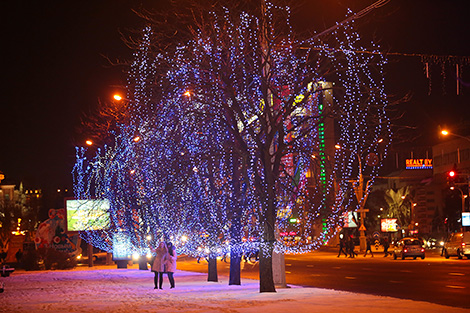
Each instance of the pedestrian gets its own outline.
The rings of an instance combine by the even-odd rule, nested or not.
[[[20,263],[20,261],[23,255],[23,253],[21,249],[20,249],[16,252],[15,257],[17,261],[17,263]]]
[[[344,253],[347,258],[348,256],[348,255],[345,250],[345,245],[344,240],[342,237],[339,242],[339,249],[338,256],[336,257],[340,257],[341,253]]]
[[[384,244],[383,242],[384,250],[384,257],[387,257],[389,253],[388,252],[389,247],[390,245],[388,241],[388,238],[384,238]]]
[[[355,258],[357,256],[357,252],[356,254],[355,249],[354,240],[352,236],[350,236],[348,240],[348,248],[347,250],[349,254],[350,259],[351,258]]]
[[[166,256],[165,257],[165,271],[167,274],[170,284],[170,289],[176,288],[175,287],[175,283],[173,275],[176,270],[176,262],[177,260],[176,249],[172,243],[171,242],[167,242],[167,248],[168,252]]]
[[[160,241],[158,248],[154,251],[156,254],[151,268],[152,272],[154,272],[155,275],[154,280],[154,289],[162,289],[163,278],[163,274],[165,271],[164,264],[165,266],[165,260],[168,253],[168,249],[166,244],[162,241],[161,243]]]
[[[371,251],[370,252],[371,256],[373,257],[373,253],[371,247],[371,239],[368,237],[366,240],[366,250],[364,256],[365,258],[367,254],[367,252]]]
[[[2,249],[0,253],[0,263],[4,263],[5,260],[7,256],[7,253]]]

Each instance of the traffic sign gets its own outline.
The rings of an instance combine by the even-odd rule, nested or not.
[[[380,233],[377,231],[375,231],[372,236],[373,236],[374,239],[376,239],[380,238]]]

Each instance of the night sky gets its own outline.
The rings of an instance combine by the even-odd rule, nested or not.
[[[6,181],[17,183],[22,181],[26,188],[41,188],[45,190],[71,188],[71,172],[75,159],[75,146],[84,140],[77,132],[82,114],[97,105],[99,99],[108,100],[115,90],[124,85],[125,77],[120,68],[110,66],[103,55],[116,59],[129,59],[132,53],[120,39],[120,33],[139,28],[141,21],[130,9],[140,8],[140,1],[112,0],[77,1],[18,1],[2,2],[2,87],[0,119],[1,142],[0,147],[0,169],[6,176]],[[360,29],[366,37],[375,38],[386,51],[414,54],[470,56],[470,9],[468,0],[393,0],[360,20]],[[398,106],[405,114],[402,124],[416,126],[417,144],[432,144],[440,140],[436,134],[438,125],[460,125],[452,131],[468,135],[470,108],[470,63],[464,69],[465,86],[461,86],[462,95],[457,97],[455,91],[455,73],[448,69],[446,83],[442,84],[440,69],[433,69],[432,93],[428,96],[428,84],[419,57],[389,57],[386,76],[387,93],[397,98],[409,92],[413,94],[412,100]],[[307,0],[296,20],[323,30],[344,18],[347,5],[357,11],[375,2],[374,0]],[[164,1],[146,1],[143,5],[148,8],[166,8]]]

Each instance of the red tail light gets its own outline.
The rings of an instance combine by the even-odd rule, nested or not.
[[[409,251],[406,249],[403,250],[405,253]]]
[[[425,252],[425,249],[423,248],[422,247],[421,252]]]

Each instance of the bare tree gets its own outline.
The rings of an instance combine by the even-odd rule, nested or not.
[[[276,236],[276,228],[283,228],[295,205],[310,230],[321,217],[329,226],[299,250],[306,251],[316,248],[333,233],[343,211],[353,209],[348,180],[363,171],[362,154],[375,152],[378,139],[390,139],[390,124],[386,114],[387,100],[383,90],[382,67],[385,61],[379,52],[365,54],[363,43],[353,27],[351,18],[320,34],[301,37],[294,32],[290,20],[290,8],[268,2],[256,7],[225,7],[218,5],[208,10],[200,5],[193,7],[188,20],[186,15],[175,16],[173,20],[186,31],[162,32],[162,21],[144,13],[148,25],[137,42],[136,59],[132,64],[129,81],[130,123],[121,129],[115,150],[96,163],[97,172],[105,172],[96,183],[103,195],[116,199],[111,216],[122,216],[118,220],[133,217],[137,225],[125,224],[130,232],[140,229],[156,229],[173,237],[191,233],[192,241],[184,246],[194,252],[200,245],[212,245],[221,251],[224,242],[230,242],[232,256],[231,283],[236,283],[239,278],[240,254],[249,247],[260,250],[260,292],[274,292],[272,257],[274,251],[281,251],[286,248]],[[109,184],[116,179],[124,183],[128,179],[134,182],[134,189],[115,190],[124,184]],[[306,182],[307,172],[317,169],[311,177],[315,182],[307,194]],[[376,176],[381,162],[371,162],[368,169],[372,177]],[[129,203],[129,193],[136,197],[136,211]],[[339,143],[343,149],[335,154],[334,143]],[[307,195],[311,200],[303,205],[297,205]],[[77,183],[88,180],[83,173]],[[136,135],[143,140],[131,142]],[[242,236],[253,238],[244,242]],[[134,176],[127,178],[130,170]]]

